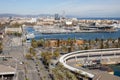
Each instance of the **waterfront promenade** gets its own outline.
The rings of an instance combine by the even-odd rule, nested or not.
[[[96,79],[100,80],[104,80],[109,78],[109,80],[114,80],[112,79],[116,80],[120,80],[120,78],[112,75],[109,75],[108,73],[101,71],[99,71],[99,74],[97,70],[93,71],[88,69],[83,68],[80,66],[76,66],[76,62],[78,64],[79,62],[82,66],[83,65],[85,64],[83,63],[82,62],[87,59],[88,60],[99,60],[105,64],[105,63],[108,64],[113,64],[113,63],[115,64],[120,63],[119,61],[120,59],[119,60],[120,56],[120,48],[111,48],[109,49],[103,49],[85,50],[73,52],[67,54],[62,56],[59,60],[64,66],[65,67],[70,70],[74,72],[81,72],[81,75],[87,75],[87,77],[94,79],[92,80],[96,80]],[[101,78],[99,79],[100,78],[98,77],[103,77]],[[106,75],[101,75],[104,74]],[[87,64],[89,64],[88,62]]]

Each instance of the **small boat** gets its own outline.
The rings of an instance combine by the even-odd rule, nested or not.
[[[30,39],[35,38],[35,37],[34,33],[28,33],[26,36],[27,39]]]

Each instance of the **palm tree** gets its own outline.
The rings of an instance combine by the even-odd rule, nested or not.
[[[101,38],[100,49],[103,49],[104,47],[104,43],[103,45],[104,40],[102,39]]]
[[[54,50],[53,56],[56,58],[58,58],[60,55],[59,51],[57,49],[55,52]]]
[[[1,54],[3,49],[2,46],[2,42],[0,42],[0,54]]]
[[[106,48],[109,48],[109,40],[107,40],[106,43]]]
[[[85,50],[91,49],[92,48],[92,44],[93,46],[95,42],[93,41],[95,40],[88,40],[88,44],[90,45],[86,45]]]
[[[120,36],[118,39],[118,44],[120,44]]]
[[[30,80],[27,78],[25,78],[25,80]]]
[[[116,40],[118,40],[117,43],[117,48],[120,48],[120,37]]]
[[[86,45],[84,49],[84,50],[88,50],[90,48]]]
[[[89,46],[92,44],[91,40],[88,40]]]
[[[69,50],[68,49],[67,46],[62,46],[62,48],[61,48],[64,54],[65,53]]]
[[[31,47],[30,47],[29,51],[31,55],[31,56],[35,57],[36,55],[35,49]]]
[[[31,45],[33,48],[37,48],[38,46],[37,41],[34,39],[32,39]]]
[[[54,77],[54,80],[64,80],[65,75],[63,74],[65,73],[61,72],[62,67],[60,67],[57,65],[53,70],[52,68],[52,73]]]
[[[45,40],[44,43],[44,47],[50,47],[50,42],[47,40]]]
[[[57,47],[61,46],[60,45],[60,40],[58,38],[57,43]]]
[[[30,54],[26,54],[25,57],[28,59],[32,59],[32,56]]]
[[[44,41],[42,39],[37,41],[37,46],[40,47],[44,46]]]
[[[75,77],[77,76],[71,72],[67,69],[62,66],[64,65],[58,64],[53,70],[52,68],[52,72],[54,76],[55,80],[79,80]]]
[[[67,69],[65,74],[67,78],[67,80],[78,80],[75,75],[76,74],[74,74],[69,71]]]
[[[95,39],[96,43],[100,40],[98,38]]]
[[[52,53],[47,52],[43,52],[42,54],[41,52],[41,55],[43,59],[45,65],[49,67],[49,65],[53,56],[52,57]]]
[[[70,44],[70,48],[72,52],[73,51],[74,41],[75,40],[71,40]]]
[[[71,42],[71,38],[68,38],[67,42],[67,46],[70,46]]]
[[[29,52],[32,53],[34,52],[34,48],[30,47]]]

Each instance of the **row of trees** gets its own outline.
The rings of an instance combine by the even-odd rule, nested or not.
[[[66,40],[57,40],[57,42],[56,46],[57,44],[56,49],[61,48],[61,51],[68,53],[66,52],[72,52],[74,49],[75,43],[74,45],[75,41],[76,40],[70,39]],[[44,47],[49,47],[49,48],[53,46],[50,46],[50,40],[44,40],[42,39],[38,40],[32,39],[31,44],[31,45],[33,48]]]
[[[97,49],[112,48],[120,48],[120,38],[116,39],[110,39],[112,38],[108,39],[97,39],[97,38],[94,40],[84,40],[84,44],[79,45],[75,45],[75,41],[77,40],[73,39],[70,39],[66,40],[65,44],[63,39],[63,43],[62,40],[57,40],[57,45],[56,49],[60,49],[58,50],[62,53],[67,53],[78,50],[84,50],[93,49]],[[34,48],[41,47],[39,46],[46,47],[52,47],[50,46],[49,45],[49,40],[44,41],[43,39],[37,41],[33,39],[31,43],[31,46]]]
[[[78,79],[75,74],[74,74],[67,69],[62,66],[64,65],[58,64],[53,70],[52,68],[52,72],[54,79],[55,80],[78,80]]]
[[[68,40],[58,40],[60,39],[56,40],[57,42],[56,47],[59,47],[64,45],[65,46],[69,46],[74,45],[75,41],[75,39],[72,39],[68,38]],[[41,39],[36,41],[35,39],[32,39],[32,43],[35,43],[35,46],[37,43],[39,47],[40,46],[50,47],[50,42],[49,41],[51,40],[47,40]],[[37,47],[36,45],[35,47]]]
[[[0,27],[10,26],[11,27],[17,28],[22,26],[24,24],[16,23],[18,22],[14,23],[11,24],[11,21],[5,23],[4,24],[0,23]]]
[[[54,53],[48,52],[42,52],[41,55],[44,65],[48,67],[49,69],[49,65],[51,64],[51,61],[52,59],[57,60],[57,59],[60,55],[59,51],[55,50],[57,51],[52,52]]]
[[[112,48],[120,48],[120,38],[116,39],[110,39],[112,38],[106,39],[97,39],[97,38],[94,40],[87,40],[84,42],[86,43],[81,46],[84,48],[80,48],[85,50],[90,49],[99,49]]]
[[[7,32],[7,35],[11,35],[19,37],[23,36],[22,35],[22,33],[14,32]]]
[[[41,55],[43,62],[45,65],[46,66],[49,68],[49,64],[51,64],[52,59],[58,58],[60,54],[60,51],[66,51],[66,53],[69,52],[77,50],[75,49],[77,46],[78,50],[82,50],[95,49],[111,48],[120,48],[120,38],[116,39],[97,39],[97,38],[94,40],[84,40],[84,44],[78,45],[73,44],[75,43],[75,40],[69,39],[67,40],[67,44],[63,45],[60,44],[62,44],[60,40],[57,41],[57,47],[52,53],[51,49],[50,51],[42,52]],[[75,74],[74,74],[65,68],[61,65],[58,64],[55,68],[52,69],[52,73],[55,80],[78,80]],[[33,39],[31,43],[32,48],[31,46],[29,53],[30,51],[29,57],[32,57],[36,55],[35,50],[35,48],[41,47],[39,46],[45,47],[47,41],[41,40],[36,41],[36,40]],[[87,78],[89,76],[87,75],[85,76],[83,76]]]
[[[10,27],[18,28],[22,26],[22,24],[15,22],[17,23],[10,24]]]
[[[32,39],[31,45],[33,48],[42,47],[44,46],[44,40],[41,40],[43,39],[36,41],[38,40]]]

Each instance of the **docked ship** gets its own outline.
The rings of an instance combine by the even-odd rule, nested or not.
[[[113,26],[118,29],[120,29],[120,24],[114,24],[111,26]]]
[[[116,32],[117,30],[118,29],[113,26],[89,26],[91,27],[86,27],[81,30],[81,31],[86,32]]]

